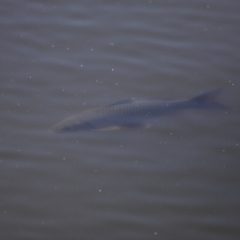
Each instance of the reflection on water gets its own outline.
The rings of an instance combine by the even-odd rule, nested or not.
[[[239,135],[239,53],[239,3],[218,2],[214,0],[203,2],[193,1],[189,3],[144,1],[91,3],[74,1],[50,3],[34,1],[27,2],[2,1],[1,27],[4,32],[1,39],[1,80],[0,84],[1,122],[1,156],[0,160],[1,190],[1,237],[5,239],[164,239],[219,239],[238,239],[240,234],[239,227]],[[185,99],[219,87],[224,89],[218,101],[230,106],[229,110],[192,110],[154,120],[152,128],[115,131],[94,131],[71,134],[52,134],[46,130],[59,120],[85,110],[104,106],[119,99],[135,97],[149,99],[154,98]]]

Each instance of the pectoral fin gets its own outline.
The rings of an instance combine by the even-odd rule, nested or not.
[[[104,131],[115,131],[119,130],[123,128],[137,128],[146,129],[151,127],[151,124],[147,123],[126,123],[128,124],[121,125],[117,125],[101,128],[95,130]]]
[[[129,98],[131,99],[126,99],[113,103],[109,105],[107,105],[108,107],[112,106],[125,104],[129,104],[134,102],[134,98]]]
[[[118,126],[114,125],[116,126],[111,126],[97,129],[95,130],[104,131],[116,131],[121,129],[121,126]]]
[[[123,127],[130,128],[140,128],[145,129],[151,127],[151,124],[147,123],[144,123],[140,122],[142,123],[137,122],[139,123],[134,122],[132,123],[128,123],[123,125]]]

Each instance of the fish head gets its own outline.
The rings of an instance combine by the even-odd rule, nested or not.
[[[96,128],[89,122],[85,121],[78,123],[80,122],[75,123],[62,121],[53,126],[50,130],[52,132],[72,132],[82,130],[92,130]]]

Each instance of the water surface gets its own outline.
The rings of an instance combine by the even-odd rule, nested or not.
[[[0,174],[1,178],[0,225],[1,239],[59,239],[186,239],[207,239],[240,239],[240,191],[239,187],[240,131],[239,121],[240,113],[239,83],[240,69],[240,18],[239,13],[240,5],[238,1],[147,1],[23,1],[2,1],[0,19],[1,28],[0,114],[1,118],[0,139]],[[149,129],[138,129],[104,132],[80,132],[72,134],[51,134],[47,130],[58,121],[84,110],[106,105],[130,97],[143,98],[187,99],[220,86],[224,90],[217,100],[229,106],[231,110],[193,110],[157,119]]]

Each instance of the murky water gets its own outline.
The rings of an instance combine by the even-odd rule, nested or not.
[[[240,145],[240,99],[239,95],[240,57],[240,3],[236,1],[134,1],[8,1],[1,1],[0,20],[1,77],[0,86],[1,121],[0,136],[0,187],[1,191],[0,210],[0,239],[59,239],[169,239],[240,239],[240,177],[239,173]],[[84,110],[106,105],[120,100],[133,97],[148,98],[186,99],[219,87],[223,89],[217,100],[229,106],[230,110],[192,110],[160,118],[152,122],[152,128],[114,131],[79,132],[72,134],[54,134],[47,131],[55,123],[69,116]]]

